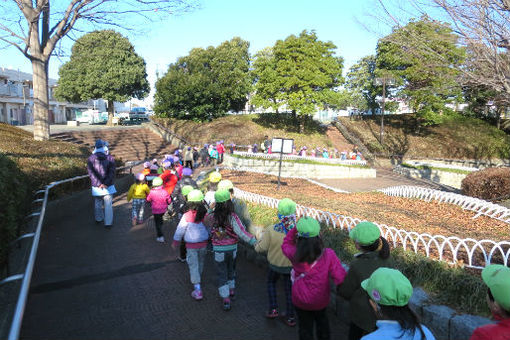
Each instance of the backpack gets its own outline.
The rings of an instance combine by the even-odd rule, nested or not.
[[[292,295],[300,301],[301,305],[311,307],[315,305],[319,297],[320,299],[321,289],[320,284],[315,280],[313,275],[310,275],[314,269],[315,266],[322,256],[322,253],[311,266],[307,272],[302,273],[297,277],[293,268],[291,272],[292,290]]]

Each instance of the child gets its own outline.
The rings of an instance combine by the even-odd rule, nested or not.
[[[313,339],[314,326],[315,326],[318,339],[330,339],[329,323],[326,308],[330,300],[330,291],[329,276],[336,285],[343,282],[346,272],[337,256],[331,248],[324,248],[320,235],[320,225],[318,221],[309,217],[303,217],[297,222],[296,227],[290,230],[285,237],[282,246],[283,253],[292,262],[293,268],[291,272],[292,286],[292,299],[298,318],[300,339]]]
[[[212,243],[215,263],[218,275],[219,294],[223,301],[223,308],[226,312],[231,309],[231,302],[230,298],[235,296],[235,281],[236,273],[235,269],[237,250],[237,245],[239,238],[252,245],[256,242],[255,237],[247,232],[239,217],[235,214],[233,204],[230,198],[230,193],[226,190],[218,190],[215,194],[215,205],[213,213],[208,215],[203,223],[211,229]]]
[[[469,340],[510,340],[510,268],[500,265],[489,265],[483,269],[481,275],[484,282],[488,287],[487,296],[487,302],[494,319],[499,323],[485,325],[480,327],[475,330]]]
[[[234,211],[248,231],[251,232],[252,221],[249,213],[248,208],[245,202],[235,197],[234,196],[234,187],[233,183],[229,180],[221,180],[217,186],[217,190],[228,190],[230,194],[231,199],[234,206]]]
[[[154,165],[151,165],[149,169],[150,169],[150,172],[147,176],[146,174],[146,179],[148,183],[149,186],[152,186],[152,183],[153,179],[159,176],[158,171],[159,167],[158,166],[153,164]]]
[[[220,181],[222,177],[220,173],[216,171],[212,172],[211,172],[209,176],[208,191],[205,195],[204,199],[208,206],[208,207],[212,208],[212,206],[215,201],[215,196],[214,196],[217,189],[218,184]]]
[[[178,176],[177,178],[176,172],[173,168],[173,163],[172,162],[167,160],[167,161],[163,162],[163,171],[160,177],[163,181],[163,186],[164,188],[168,193],[171,196],[176,186],[178,181]]]
[[[200,151],[200,158],[201,166],[205,167],[209,165],[209,159],[208,144],[204,144],[203,148]]]
[[[369,303],[379,319],[376,323],[377,330],[363,337],[362,340],[423,340],[436,340],[428,328],[420,324],[419,320],[415,313],[411,310],[408,304],[413,292],[413,288],[410,282],[399,270],[381,267],[372,273],[369,279],[362,281],[361,286],[370,297]]]
[[[219,164],[219,154],[216,146],[215,145],[210,153],[211,163],[212,166],[217,166],[215,165]]]
[[[143,163],[144,169],[143,168],[142,173],[144,176],[148,176],[150,173],[150,169],[151,163],[147,161]]]
[[[188,168],[193,169],[193,152],[191,147],[187,147],[184,153],[183,159],[184,161],[184,166]]]
[[[394,264],[390,254],[390,250],[389,245],[385,238],[381,236],[379,228],[374,224],[370,222],[360,222],[350,231],[349,236],[355,243],[356,248],[361,252],[353,256],[354,260],[351,262],[349,271],[344,281],[338,288],[338,294],[350,302],[350,319],[351,321],[348,340],[359,340],[362,336],[374,331],[376,328],[376,317],[369,305],[368,297],[365,292],[361,287],[361,282],[369,277],[374,271],[380,267],[388,267],[393,268]]]
[[[165,241],[162,232],[163,216],[171,202],[171,198],[167,191],[163,187],[163,180],[159,177],[153,178],[152,188],[150,192],[147,197],[147,202],[150,202],[152,207],[152,212],[154,216],[154,220],[157,233],[157,241],[162,243]]]
[[[188,193],[187,202],[188,211],[182,217],[176,229],[173,240],[172,247],[175,250],[184,237],[187,252],[186,259],[190,273],[190,278],[194,288],[191,295],[195,300],[200,300],[204,297],[201,288],[201,275],[203,271],[204,261],[209,237],[209,233],[203,222],[207,209],[203,201],[204,196],[201,191],[195,189]]]
[[[279,316],[276,292],[276,281],[282,276],[286,297],[286,316],[285,321],[287,325],[292,326],[296,325],[294,309],[292,302],[290,273],[292,268],[292,264],[283,254],[281,248],[285,235],[296,226],[296,203],[286,197],[280,201],[278,205],[278,216],[280,223],[268,227],[263,234],[261,240],[256,244],[255,249],[258,252],[267,252],[267,256],[269,263],[269,267],[267,279],[267,290],[269,298],[269,310],[265,316],[269,318],[275,318]]]
[[[132,225],[134,226],[143,222],[144,209],[147,195],[150,193],[150,189],[145,181],[145,177],[142,173],[138,173],[135,178],[135,183],[131,185],[127,195],[127,199],[128,203],[133,198],[132,209]]]

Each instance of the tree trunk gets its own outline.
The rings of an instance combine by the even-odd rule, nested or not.
[[[304,114],[302,115],[301,116],[299,127],[299,133],[304,133],[305,127],[305,122],[307,118],[307,115]]]
[[[114,101],[112,100],[108,100],[108,117],[107,126],[113,126],[114,108]]]
[[[498,107],[496,113],[497,111],[497,127],[498,131],[500,129],[501,121],[501,110],[502,112],[501,108]]]
[[[48,60],[43,60],[34,58],[32,59],[33,77],[33,86],[34,110],[33,114],[34,120],[34,130],[33,132],[35,140],[48,140],[50,136],[49,105],[48,80]]]

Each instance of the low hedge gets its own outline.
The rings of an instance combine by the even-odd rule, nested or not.
[[[23,219],[26,215],[34,192],[50,182],[80,175],[86,174],[86,160],[90,153],[87,148],[70,143],[52,140],[46,141],[35,141],[32,134],[22,129],[0,122],[0,249],[0,278],[5,273],[4,269],[8,256],[9,244],[21,230]],[[66,188],[59,188],[60,192]],[[76,188],[76,184],[71,184]]]
[[[413,285],[423,287],[436,303],[445,304],[461,312],[487,316],[486,297],[487,288],[480,277],[478,271],[470,273],[464,268],[450,266],[446,263],[432,260],[422,255],[395,247],[392,252],[397,268],[409,278]],[[349,263],[358,251],[349,237],[347,232],[339,229],[334,229],[322,224],[322,235],[325,246],[334,249],[336,253],[343,262]],[[269,225],[277,221],[276,216],[276,210],[260,205],[248,203],[250,214],[255,224],[262,225]]]
[[[8,257],[8,253],[9,249],[8,244],[18,235],[18,226],[20,226],[24,215],[27,210],[27,206],[30,201],[31,195],[31,190],[29,182],[26,175],[19,169],[15,162],[4,155],[0,153],[0,192],[2,193],[0,196],[0,219],[0,268],[4,268]]]
[[[466,176],[463,180],[461,186],[462,193],[465,195],[487,200],[491,200],[503,198],[510,196],[510,168],[489,168],[474,172]]]

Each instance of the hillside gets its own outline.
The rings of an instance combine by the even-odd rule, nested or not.
[[[414,157],[421,158],[475,159],[479,160],[496,159],[510,159],[510,137],[502,131],[482,120],[458,115],[450,117],[441,124],[434,126],[419,126],[414,115],[394,115],[386,116],[384,122],[385,127],[384,148],[379,142],[380,117],[363,117],[363,120],[351,120],[343,117],[338,119],[350,132],[361,140],[370,151],[376,154],[398,154],[408,158]]]
[[[257,143],[260,144],[264,140],[264,136],[275,137],[292,138],[297,149],[303,146],[312,147],[328,148],[335,147],[339,149],[344,149],[345,145],[349,145],[343,138],[335,135],[335,132],[328,131],[327,127],[321,125],[315,121],[309,121],[305,127],[305,133],[301,134],[297,132],[298,124],[293,121],[292,115],[282,114],[275,114],[269,113],[258,115],[230,115],[207,122],[202,123],[198,122],[172,119],[170,118],[152,118],[157,122],[167,127],[168,129],[181,136],[193,144],[202,144],[220,140],[224,140],[226,144],[234,143],[239,146]],[[334,135],[335,139],[330,139],[327,135]]]

